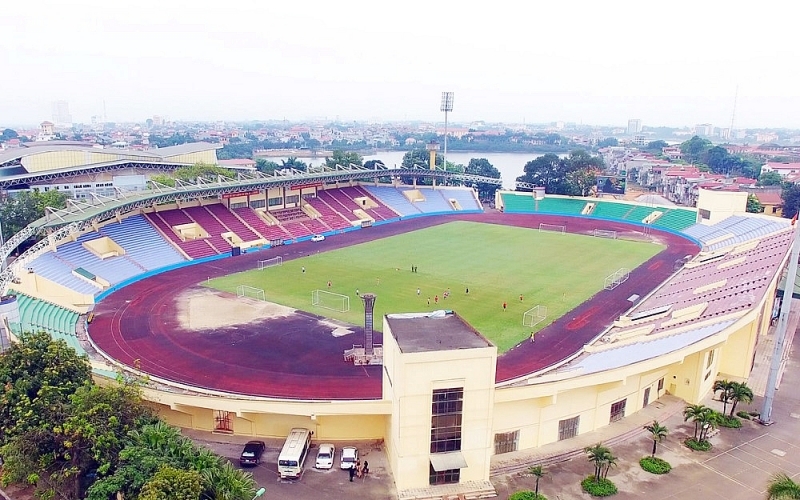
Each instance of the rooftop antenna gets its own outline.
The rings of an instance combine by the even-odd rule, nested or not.
[[[732,139],[733,135],[733,131],[736,109],[736,108],[738,97],[738,84],[737,84],[735,92],[731,121],[729,131],[729,140]]]

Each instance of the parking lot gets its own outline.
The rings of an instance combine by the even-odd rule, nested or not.
[[[336,447],[336,459],[331,470],[316,470],[314,465],[319,443],[314,442],[306,460],[302,477],[297,480],[280,479],[277,469],[277,461],[283,440],[265,440],[267,447],[260,465],[244,469],[251,472],[259,487],[264,487],[266,492],[263,498],[290,498],[303,500],[322,499],[397,499],[396,492],[386,458],[380,444],[373,442],[332,442]],[[227,458],[238,468],[239,464],[238,460],[244,444],[249,438],[243,437],[186,431],[196,442]],[[369,474],[362,478],[356,478],[350,483],[348,471],[339,469],[339,453],[342,446],[354,446],[358,447],[360,462],[369,461]]]

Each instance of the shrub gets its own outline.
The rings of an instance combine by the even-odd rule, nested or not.
[[[739,411],[735,414],[740,418],[750,420],[751,418],[751,414],[745,411]]]
[[[639,463],[644,470],[653,474],[665,474],[671,471],[671,464],[664,460],[657,457],[649,457],[649,456],[641,459]]]
[[[615,494],[618,492],[617,488],[611,480],[602,477],[599,481],[595,481],[595,477],[591,474],[581,482],[582,489],[586,492],[593,496],[602,497],[610,496]]]
[[[720,427],[731,428],[741,428],[742,425],[740,420],[736,417],[726,416],[721,416],[718,420],[718,424]]]
[[[695,451],[709,451],[711,448],[711,443],[707,441],[699,441],[693,438],[689,438],[684,441],[684,444],[689,448]]]
[[[507,500],[548,500],[541,493],[537,495],[534,491],[528,490],[522,490],[517,492],[516,492],[509,496]]]

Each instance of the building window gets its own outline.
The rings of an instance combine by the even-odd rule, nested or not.
[[[432,397],[431,439],[430,452],[435,453],[461,450],[461,433],[463,398],[463,388],[452,389],[434,390]]]
[[[659,392],[663,390],[664,388],[664,380],[663,376],[660,380],[659,378],[657,389]]]
[[[571,438],[577,436],[579,427],[579,423],[580,415],[572,418],[559,421],[559,435],[558,439],[559,441]]]
[[[230,412],[225,411],[216,410],[214,411],[215,429],[214,427],[215,432],[233,432],[231,415]]]
[[[268,201],[268,205],[271,207],[280,205],[284,204],[282,198],[278,197],[274,198],[269,198]]]
[[[715,350],[710,350],[708,353],[707,364],[706,369],[710,368],[712,365],[714,360]]]
[[[622,419],[625,415],[626,399],[616,402],[611,405],[610,416],[610,422],[614,422]]]
[[[511,432],[495,434],[495,454],[499,454],[517,451],[519,439],[519,430]]]
[[[454,469],[442,471],[435,471],[432,464],[429,464],[429,484],[433,485],[437,484],[458,483],[460,478],[460,469]]]
[[[264,208],[266,205],[266,201],[263,199],[260,199],[256,200],[251,200],[250,203],[250,207],[254,209],[260,208]]]
[[[248,207],[246,202],[239,202],[237,203],[230,203],[230,207],[229,207],[231,210],[236,209]]]

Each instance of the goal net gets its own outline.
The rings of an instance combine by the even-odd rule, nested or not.
[[[609,230],[595,229],[593,235],[593,236],[597,237],[615,239],[617,238],[617,232],[613,230]]]
[[[245,285],[238,285],[237,288],[237,296],[241,298],[250,298],[265,301],[265,291],[262,289],[249,286]]]
[[[539,229],[540,232],[544,231],[559,232],[565,235],[566,226],[562,225],[557,225],[541,223],[540,222]]]
[[[282,259],[281,255],[276,257],[264,260],[258,260],[258,270],[262,270],[269,267],[280,266],[282,265]]]
[[[622,283],[624,283],[629,278],[630,270],[626,268],[620,268],[615,272],[605,278],[604,289],[609,290],[613,290]]]
[[[350,309],[350,299],[348,296],[344,295],[317,289],[312,291],[312,305],[314,306],[323,308],[340,312],[348,312]]]
[[[547,316],[547,307],[542,305],[538,305],[524,312],[523,317],[523,326],[529,327],[531,328],[535,326],[539,323],[545,320]]]

